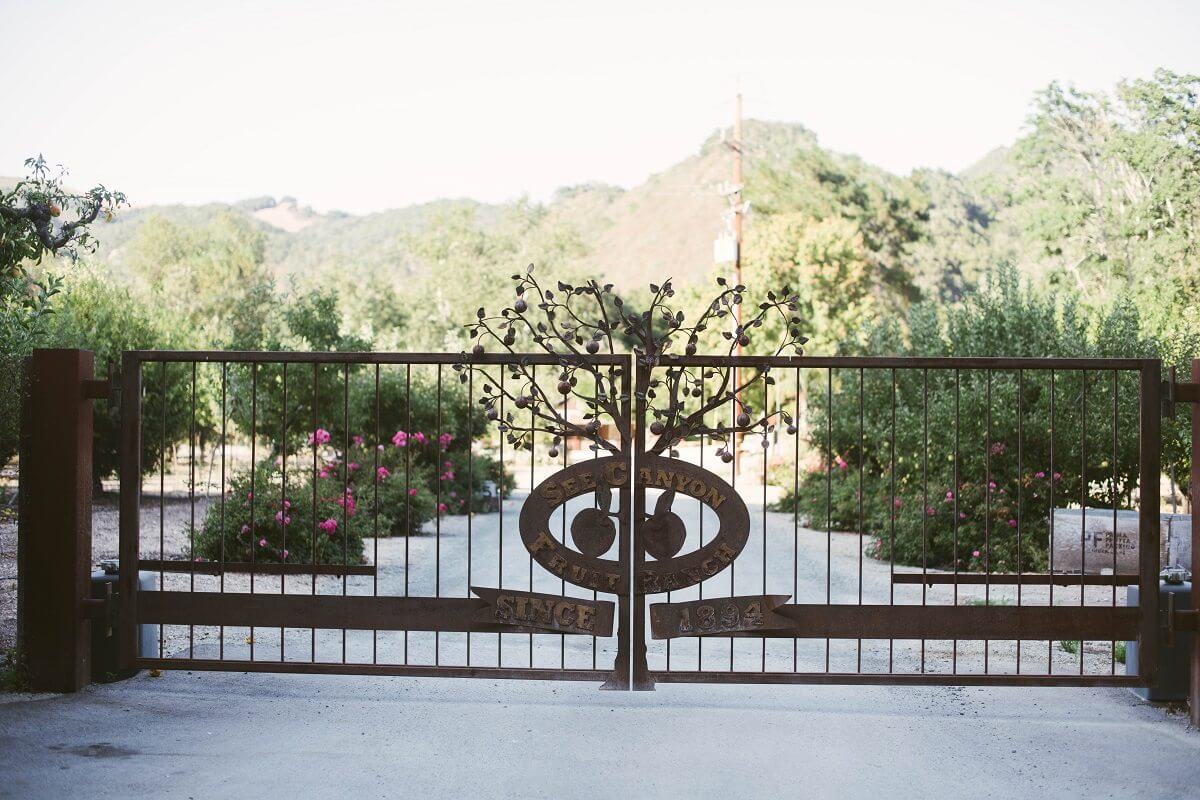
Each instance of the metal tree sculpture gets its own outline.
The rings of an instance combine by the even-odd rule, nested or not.
[[[644,388],[647,415],[653,418],[648,431],[657,438],[645,451],[660,455],[691,436],[705,436],[718,444],[717,456],[731,462],[730,440],[738,434],[761,432],[764,445],[778,415],[794,434],[794,422],[786,410],[756,412],[744,399],[748,389],[758,382],[775,383],[766,367],[739,374],[738,364],[729,357],[754,343],[753,333],[773,314],[783,319],[782,332],[769,355],[802,354],[801,320],[795,316],[797,299],[788,287],[767,294],[748,319],[737,320],[747,289],[718,277],[719,292],[692,324],[687,324],[684,312],[672,306],[675,291],[670,280],[649,286],[651,299],[644,311],[634,311],[609,285],[591,281],[578,287],[559,281],[554,290],[539,283],[531,265],[523,275],[514,275],[515,301],[494,315],[479,307],[476,322],[466,326],[475,342],[471,354],[481,357],[492,343],[519,357],[493,372],[484,364],[466,358],[454,367],[466,383],[469,370],[481,375],[483,396],[478,400],[514,447],[531,449],[535,433],[553,436],[552,458],[566,436],[589,440],[591,450],[620,454],[631,433],[622,407],[630,401],[619,365],[588,356],[621,353],[621,345],[630,343],[638,365],[650,376]],[[553,397],[536,379],[536,366],[519,356],[518,341],[527,339],[553,357],[559,371]],[[697,367],[695,360],[676,363],[675,356],[695,357],[702,338],[714,338],[718,333],[725,343],[722,356]],[[580,423],[567,419],[566,398],[573,394],[587,408]],[[736,410],[727,422],[709,426],[707,417],[728,402]],[[601,436],[603,422],[610,421],[620,437],[618,442]],[[686,398],[698,398],[697,408],[687,410]],[[663,378],[652,377],[652,368],[665,367]]]

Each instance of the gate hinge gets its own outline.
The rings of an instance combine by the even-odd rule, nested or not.
[[[102,622],[106,628],[106,637],[112,636],[117,623],[118,605],[116,596],[113,590],[113,583],[107,581],[104,585],[106,595],[102,598],[82,598],[81,603],[81,611],[84,618]]]
[[[107,400],[115,405],[120,405],[120,383],[119,376],[115,376],[114,365],[110,362],[107,367],[106,377],[82,381],[82,396],[86,399],[92,399]]]
[[[1175,403],[1200,403],[1200,383],[1176,380],[1176,368],[1171,367],[1169,371],[1169,380],[1163,381],[1163,408],[1164,416],[1174,419]]]

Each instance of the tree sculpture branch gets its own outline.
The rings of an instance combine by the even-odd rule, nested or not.
[[[628,343],[640,365],[651,369],[666,364],[666,377],[651,379],[645,397],[652,420],[649,431],[657,438],[647,451],[658,455],[689,437],[703,435],[721,444],[718,456],[732,461],[728,446],[732,434],[761,431],[765,439],[778,417],[792,427],[794,422],[785,410],[756,416],[742,396],[754,383],[775,383],[765,367],[742,379],[734,362],[697,370],[688,359],[696,356],[700,341],[718,334],[726,358],[753,344],[752,332],[774,314],[783,318],[783,333],[769,353],[802,355],[807,338],[800,334],[801,320],[795,316],[797,298],[786,286],[780,293],[769,292],[750,318],[737,322],[746,289],[718,278],[719,291],[692,325],[686,324],[685,312],[673,306],[675,291],[670,280],[649,286],[652,297],[644,311],[636,312],[607,284],[590,281],[578,287],[559,281],[554,289],[541,285],[530,266],[523,275],[514,275],[516,300],[493,315],[479,307],[475,321],[466,327],[475,343],[470,354],[480,356],[496,345],[517,358],[493,371],[467,356],[454,367],[466,383],[468,369],[481,376],[483,394],[478,401],[514,446],[531,449],[535,433],[552,435],[551,458],[568,435],[589,441],[592,449],[621,454],[632,433],[623,410],[629,399],[621,366],[590,356],[619,354],[622,343]],[[537,380],[536,367],[516,349],[523,338],[554,358],[558,402]],[[728,402],[738,409],[731,424],[708,425],[707,418]],[[586,407],[580,421],[568,419],[566,398],[574,396]],[[615,440],[601,436],[606,420],[617,433]],[[686,410],[687,397],[701,398],[698,408]],[[671,352],[682,344],[682,354]]]

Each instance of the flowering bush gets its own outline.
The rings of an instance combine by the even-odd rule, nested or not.
[[[479,453],[469,460],[466,445],[456,449],[453,435],[432,436],[422,431],[396,431],[377,445],[361,434],[352,436],[349,451],[337,450],[330,432],[321,427],[310,433],[304,450],[289,454],[285,478],[281,456],[256,465],[252,487],[248,469],[234,477],[224,503],[212,504],[197,535],[197,556],[211,560],[266,560],[304,563],[339,563],[346,556],[354,563],[361,559],[364,537],[418,534],[438,514],[456,514],[484,508],[483,489],[486,481],[508,488],[499,463]]]
[[[890,370],[864,370],[861,381],[857,369],[834,370],[829,384],[823,372],[809,388],[809,444],[821,459],[812,471],[801,474],[796,492],[791,472],[775,476],[789,491],[778,507],[798,512],[813,527],[862,532],[874,538],[867,553],[899,563],[971,570],[1038,571],[1047,565],[1051,513],[1056,506],[1128,507],[1138,486],[1138,374],[1129,372],[947,369],[896,369],[894,381]],[[894,324],[879,324],[867,345],[869,352],[921,356],[1039,356],[1100,357],[1143,355],[1150,345],[1138,339],[1136,322],[1120,307],[1092,327],[1071,306],[1035,299],[1006,272],[977,296],[947,311],[918,305],[910,316],[908,345]]]

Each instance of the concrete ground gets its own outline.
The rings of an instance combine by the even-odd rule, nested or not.
[[[0,696],[0,797],[311,798],[710,798],[1009,798],[1028,797],[1143,798],[1200,796],[1200,734],[1120,689],[817,687],[668,685],[650,693],[602,692],[589,683],[167,672],[157,679],[144,674],[124,683],[94,686],[75,696]]]

